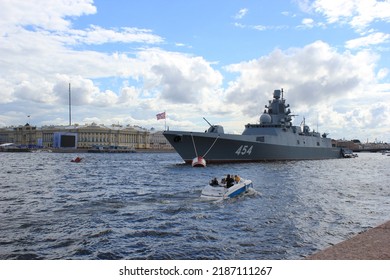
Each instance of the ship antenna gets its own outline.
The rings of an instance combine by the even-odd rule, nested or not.
[[[284,94],[283,88],[281,88],[282,99],[283,101],[283,92]]]

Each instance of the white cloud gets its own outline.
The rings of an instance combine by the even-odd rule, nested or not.
[[[390,34],[386,34],[381,32],[377,32],[375,33],[370,34],[367,36],[358,38],[347,41],[345,45],[347,49],[352,49],[364,47],[369,47],[369,46],[381,44],[389,41],[390,35]]]
[[[275,30],[288,29],[289,27],[285,25],[268,26],[264,25],[246,25],[241,23],[235,22],[234,25],[236,27],[244,29],[250,29],[260,31],[271,30]]]
[[[285,11],[281,12],[282,15],[288,17],[286,16],[294,18],[298,15],[292,13],[288,11]]]
[[[245,26],[244,24],[235,22],[234,25],[235,27],[242,28],[246,28],[246,24]]]
[[[150,71],[144,77],[146,86],[160,89],[160,98],[171,103],[187,103],[198,104],[204,101],[207,95],[220,86],[222,82],[222,75],[211,67],[210,63],[199,57],[184,55],[180,53],[168,52],[157,49],[151,49],[143,51],[139,54],[139,58],[143,59],[146,63],[150,65]]]
[[[160,43],[164,40],[159,36],[152,34],[151,30],[135,28],[126,27],[116,30],[111,29],[106,29],[95,25],[91,25],[89,29],[83,30],[69,30],[68,32],[69,36],[66,40],[71,40],[75,43],[94,44],[100,44],[118,42],[128,43],[133,42],[142,42],[152,44]]]
[[[353,17],[350,23],[353,27],[358,29],[363,28],[367,26],[377,20],[385,21],[386,22],[390,22],[390,2],[388,1],[364,0],[366,1],[357,1],[356,16]]]
[[[295,3],[298,4],[298,5],[300,9],[301,10],[306,13],[310,13],[312,9],[312,0],[294,0]]]
[[[310,28],[314,27],[314,20],[310,18],[304,18],[302,21],[302,25],[308,28]]]
[[[370,111],[375,104],[366,107],[361,105],[362,101],[367,100],[368,95],[371,100],[378,100],[378,102],[390,101],[390,84],[381,89],[376,86],[377,82],[376,68],[378,56],[367,51],[361,51],[353,55],[348,51],[340,53],[322,41],[318,41],[301,48],[290,49],[285,51],[277,49],[268,55],[254,60],[230,65],[225,69],[230,72],[235,72],[241,74],[236,80],[230,83],[226,91],[227,103],[240,103],[241,113],[255,120],[266,103],[265,101],[271,98],[273,90],[279,88],[284,88],[287,101],[291,106],[291,110],[301,118],[306,115],[313,125],[316,119],[315,113],[325,114],[321,118],[326,120],[322,126],[323,129],[330,130],[334,129],[332,137],[341,137],[340,128],[344,126],[350,126],[351,130],[360,128],[365,125],[373,123]],[[358,116],[350,110],[356,110],[360,107]],[[385,108],[385,115],[390,113],[390,108]]]
[[[254,25],[250,27],[252,28],[259,31],[263,31],[268,29],[267,26],[261,25]]]
[[[321,0],[317,0],[312,3],[311,8],[318,13],[323,14],[327,19],[328,23],[334,23],[338,22],[342,23],[346,23],[356,30],[360,32],[377,20],[388,22],[390,21],[390,1],[366,0],[363,1],[359,0],[341,0],[335,1]]]
[[[302,24],[307,25],[313,25],[314,21],[313,19],[309,18],[305,18],[302,20]]]
[[[36,0],[32,1],[16,0],[2,0],[0,4],[0,26],[33,26],[49,30],[63,30],[68,29],[71,25],[70,21],[67,17],[86,15],[96,13],[96,8],[93,4],[93,0]]]
[[[111,77],[117,76],[137,79],[145,71],[145,67],[140,66],[143,62],[124,54],[115,53],[111,54],[85,50],[78,51],[71,47],[76,44],[100,44],[114,42],[128,43],[133,42],[140,42],[153,44],[162,42],[162,38],[153,34],[151,30],[126,27],[110,30],[96,26],[81,30],[71,29],[71,22],[64,18],[86,14],[96,13],[96,9],[91,1],[55,0],[57,1],[1,1],[0,6],[0,30],[2,35],[0,39],[0,52],[2,56],[0,63],[0,85],[2,89],[0,103],[17,102],[21,100],[27,100],[49,104],[61,101],[56,91],[60,84],[66,86],[71,80],[80,96],[76,95],[74,104],[94,104],[98,106],[107,106],[116,103],[117,95],[111,91],[100,91],[91,79]]]
[[[389,69],[387,68],[383,68],[379,69],[379,70],[377,74],[377,79],[379,80],[383,79],[387,77],[389,73]]]
[[[312,6],[316,12],[321,13],[325,15],[329,23],[334,23],[341,20],[346,18],[350,18],[354,15],[356,7],[356,2],[354,1],[349,0],[331,1],[317,0],[313,2]]]
[[[353,56],[349,51],[341,54],[322,41],[318,41],[308,45],[301,49],[291,49],[287,51],[275,50],[271,54],[252,61],[231,65],[227,67],[227,71],[238,72],[242,75],[228,90],[232,96],[238,94],[242,97],[247,96],[247,100],[254,100],[252,94],[256,94],[256,92],[269,92],[275,85],[287,87],[290,93],[294,95],[294,99],[304,100],[304,105],[309,105],[320,100],[338,96],[345,92],[352,90],[372,81],[375,75],[373,71],[377,57],[370,53],[362,51]],[[364,69],[359,65],[365,65]]]
[[[248,13],[248,9],[247,8],[243,8],[241,9],[240,9],[236,15],[233,17],[236,19],[241,19]]]

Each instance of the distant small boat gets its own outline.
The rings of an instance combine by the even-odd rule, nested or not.
[[[81,162],[82,158],[81,157],[77,157],[73,159],[72,158],[71,162],[76,162],[77,163]]]
[[[248,192],[252,187],[253,189],[253,184],[251,180],[241,179],[238,183],[234,183],[231,187],[227,188],[226,184],[218,183],[219,182],[214,183],[212,182],[203,189],[201,194],[201,198],[208,200],[222,200],[236,197],[246,192]]]
[[[343,157],[346,158],[351,158],[358,157],[358,155],[353,153],[353,151],[349,149],[343,148],[342,147],[341,152]]]

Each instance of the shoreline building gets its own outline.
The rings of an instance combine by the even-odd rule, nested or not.
[[[165,137],[163,134],[163,131],[157,131],[152,128],[150,132],[150,148],[154,150],[170,150],[174,151],[173,147]]]
[[[35,126],[31,126],[31,125],[27,123],[23,126],[19,126],[15,127],[13,126],[0,129],[0,144],[8,143],[23,147],[23,148],[27,148],[42,147],[42,131]]]
[[[150,148],[150,133],[145,129],[140,127],[127,125],[128,126],[114,125],[108,126],[100,125],[93,123],[89,125],[55,126],[46,126],[42,127],[42,142],[44,147],[49,148],[57,148],[53,146],[56,142],[54,138],[55,133],[58,135],[76,135],[75,139],[76,143],[75,147],[79,149],[144,149]]]
[[[106,126],[101,124],[99,125],[95,123],[83,125],[59,126],[53,125],[45,126],[38,128],[27,123],[16,127],[12,126],[10,127],[0,128],[0,144],[11,143],[16,146],[24,148],[47,148],[54,149],[58,148],[81,149],[170,149],[171,147],[163,136],[161,132],[150,131],[144,128],[137,126],[125,125],[127,126],[117,125]]]

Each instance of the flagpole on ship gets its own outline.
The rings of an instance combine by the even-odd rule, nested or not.
[[[166,114],[166,110],[164,110],[164,114],[165,116],[164,120],[165,124],[165,132],[167,128],[166,124],[166,120],[167,116]]]

